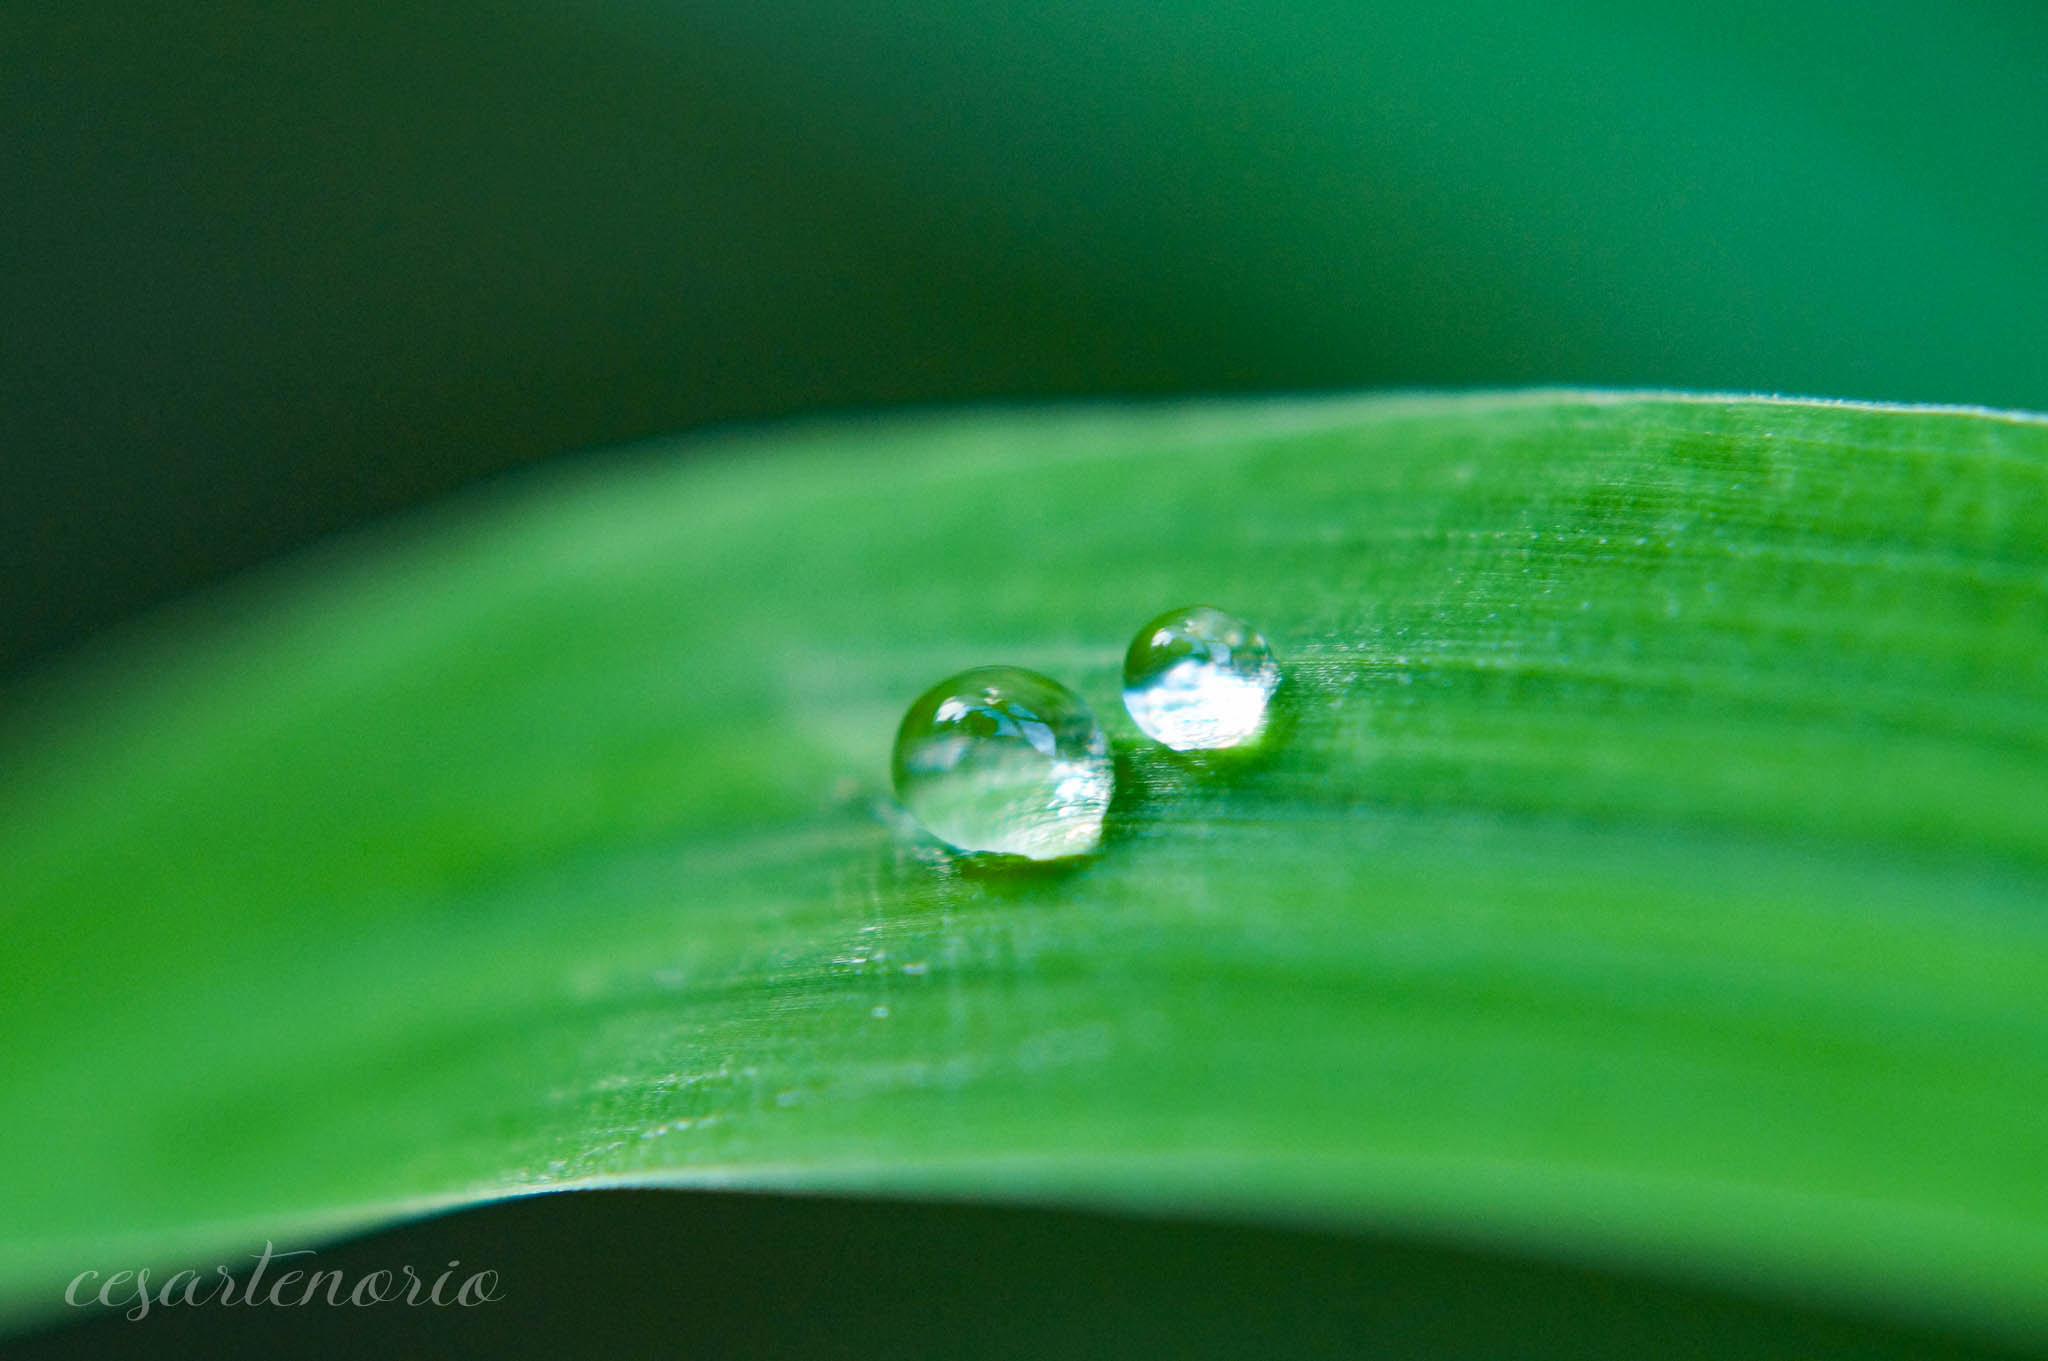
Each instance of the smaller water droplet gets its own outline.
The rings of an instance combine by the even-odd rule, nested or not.
[[[955,849],[1051,860],[1087,853],[1098,844],[1114,785],[1105,733],[1084,701],[1057,681],[1018,667],[984,667],[961,673],[932,687],[909,707],[896,738],[893,767],[896,796],[924,828]]]
[[[1264,638],[1244,620],[1209,606],[1191,606],[1161,614],[1138,632],[1127,653],[1124,670],[1124,701],[1133,719],[1148,736],[1177,751],[1212,750],[1239,746],[1256,739],[1264,729],[1270,702],[1282,679],[1281,669]]]

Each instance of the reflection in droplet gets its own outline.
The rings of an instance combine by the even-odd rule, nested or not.
[[[934,686],[909,707],[896,739],[893,770],[897,798],[922,826],[955,849],[1051,860],[1088,853],[1098,844],[1114,783],[1105,734],[1087,704],[1057,681],[1018,667],[985,667],[961,673]]]
[[[1263,637],[1243,620],[1210,606],[1192,606],[1163,613],[1140,630],[1128,650],[1124,670],[1124,701],[1134,721],[1151,738],[1179,751],[1212,750],[1241,746],[1255,740],[1264,729],[1271,699],[1282,679],[1281,669]]]

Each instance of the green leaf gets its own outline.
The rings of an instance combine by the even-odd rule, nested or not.
[[[2048,423],[2022,415],[1765,400],[1545,393],[1198,405],[853,422],[638,451],[393,526],[199,605],[52,682],[17,727],[0,813],[0,921],[7,939],[0,1285],[19,1307],[46,1307],[76,1271],[172,1262],[499,1195],[615,1182],[908,1191],[1403,1228],[1840,1299],[1981,1331],[2026,1334],[2048,1318]],[[948,671],[1004,661],[1060,676],[1095,704],[1121,754],[1121,795],[1102,854],[1064,872],[1006,877],[940,856],[890,812],[886,752],[902,707]],[[1288,666],[1285,731],[1262,762],[1211,769],[1146,748],[1118,704],[1117,664],[1137,623],[1187,601],[1219,603],[1259,625]]]

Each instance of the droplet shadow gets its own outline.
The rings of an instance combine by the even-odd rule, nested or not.
[[[1174,813],[1216,803],[1260,778],[1293,746],[1304,717],[1329,691],[1320,676],[1303,679],[1290,672],[1274,693],[1266,721],[1255,738],[1236,747],[1182,752],[1141,738],[1118,745],[1114,753],[1116,793],[1106,817],[1102,845],[1105,852],[1120,844],[1154,835],[1169,824]]]
[[[887,820],[895,830],[879,873],[921,895],[963,888],[1004,897],[1038,892],[1068,880],[1102,858],[1103,844],[1084,854],[1044,860],[993,852],[964,852],[944,844],[919,827],[901,807],[892,805],[893,814]]]

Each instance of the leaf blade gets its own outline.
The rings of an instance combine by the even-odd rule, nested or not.
[[[54,1259],[112,1243],[227,1242],[194,1224],[313,1225],[405,1205],[616,1181],[891,1188],[1390,1222],[1820,1288],[1996,1328],[2039,1326],[2048,1244],[2039,1107],[2048,1090],[2048,830],[2034,807],[2048,755],[2048,425],[2003,414],[1665,396],[1533,393],[955,417],[782,432],[694,461],[653,454],[455,518],[238,607],[149,683],[113,679],[20,759],[0,864],[19,978],[5,1014],[25,1108],[52,1113],[0,1135],[15,1182],[0,1281],[43,1290]],[[964,875],[920,857],[877,811],[897,711],[938,674],[1003,660],[1074,681],[1127,750],[1126,797],[1106,854],[1069,876],[1019,882]],[[1291,732],[1264,766],[1213,779],[1142,749],[1114,705],[1124,633],[1168,604],[1210,598],[1257,622],[1290,666]]]

